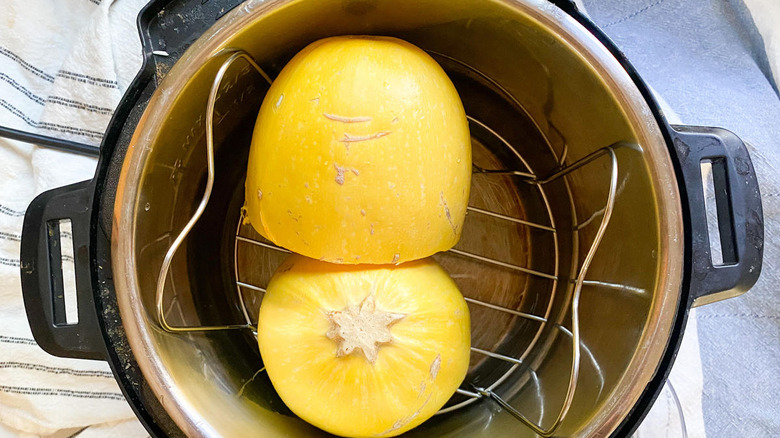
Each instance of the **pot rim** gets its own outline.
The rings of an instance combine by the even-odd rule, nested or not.
[[[647,161],[653,164],[648,171],[657,195],[659,228],[659,269],[656,293],[646,323],[638,348],[612,397],[605,403],[581,434],[605,436],[613,432],[630,413],[653,378],[666,350],[679,307],[684,265],[684,241],[682,204],[675,171],[666,141],[650,106],[626,70],[601,41],[573,17],[546,0],[495,0],[521,11],[553,33],[586,63],[602,77],[632,124]],[[128,341],[138,364],[151,389],[175,423],[189,436],[202,436],[217,432],[193,421],[199,416],[177,390],[173,380],[161,363],[152,359],[155,355],[155,348],[148,332],[156,327],[137,300],[137,290],[134,230],[138,203],[139,181],[151,149],[144,145],[150,144],[165,120],[164,114],[177,95],[176,91],[210,58],[222,49],[227,38],[260,16],[296,0],[250,0],[223,17],[196,40],[160,83],[137,125],[123,162],[113,212],[111,250],[117,301]]]

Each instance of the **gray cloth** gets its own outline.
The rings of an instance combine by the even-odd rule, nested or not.
[[[698,330],[704,382],[702,398],[705,429],[708,437],[767,437],[780,435],[780,293],[777,288],[780,281],[780,168],[780,104],[761,39],[745,6],[738,0],[583,0],[587,11],[624,52],[642,76],[679,116],[684,123],[725,127],[734,132],[747,142],[757,172],[762,196],[766,229],[763,272],[757,285],[744,296],[701,307],[697,312]]]

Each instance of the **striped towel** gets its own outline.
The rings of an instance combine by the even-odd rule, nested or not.
[[[34,196],[48,189],[91,178],[95,169],[95,160],[0,138],[0,438],[21,436],[144,437],[148,435],[135,417],[121,393],[106,363],[99,361],[62,359],[51,356],[38,347],[30,332],[22,300],[19,273],[20,236],[25,209]],[[146,0],[2,0],[0,11],[0,125],[31,132],[97,145],[121,96],[140,66],[140,45],[134,20]]]

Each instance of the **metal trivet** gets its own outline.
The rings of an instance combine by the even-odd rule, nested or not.
[[[598,229],[574,280],[571,298],[571,328],[549,321],[547,317],[523,312],[464,296],[468,303],[516,316],[538,323],[540,331],[548,322],[572,339],[572,352],[571,369],[566,395],[555,420],[546,428],[529,419],[503,399],[494,389],[516,371],[522,363],[522,359],[472,347],[472,352],[510,363],[510,367],[506,373],[487,386],[478,386],[470,384],[457,390],[458,395],[466,396],[467,400],[441,410],[439,414],[449,412],[485,398],[492,399],[539,435],[546,437],[551,436],[561,424],[571,406],[577,384],[580,367],[581,349],[595,362],[587,349],[581,344],[579,322],[579,301],[583,285],[622,289],[628,287],[584,279],[608,226],[616,198],[618,175],[618,164],[615,149],[620,144],[616,143],[599,149],[567,166],[564,164],[566,149],[560,158],[561,168],[550,175],[539,177],[529,168],[525,170],[490,170],[473,166],[473,175],[499,175],[510,176],[526,183],[534,185],[545,199],[544,190],[545,185],[562,178],[603,157],[607,158],[611,165],[608,194],[603,207],[586,220],[576,225],[573,231],[577,232],[601,215]],[[174,255],[204,211],[210,199],[215,177],[213,134],[214,107],[222,80],[230,66],[239,58],[249,63],[270,85],[272,81],[245,50],[229,49],[216,55],[231,54],[218,70],[209,94],[206,112],[206,146],[208,171],[205,190],[196,211],[170,246],[163,261],[158,279],[156,294],[157,321],[162,329],[171,333],[182,333],[239,329],[251,330],[256,336],[256,327],[247,310],[244,299],[243,289],[264,293],[264,287],[241,281],[237,261],[234,265],[236,289],[245,321],[239,324],[175,327],[166,322],[163,309],[165,283]],[[477,254],[453,248],[447,252],[463,257],[550,280],[554,291],[559,278],[558,272],[547,273]],[[494,218],[534,228],[555,234],[557,230],[550,215],[550,224],[540,224],[475,207],[468,206],[469,214],[487,215]],[[240,236],[243,212],[236,231],[234,257],[238,257],[238,244],[248,244],[286,253],[291,252],[267,241]],[[526,164],[519,152],[508,142],[482,122],[472,117],[468,117],[470,126],[486,130],[504,145],[512,154]],[[469,66],[447,57],[470,69],[476,74],[488,80],[495,86],[499,86],[485,75]],[[555,251],[557,257],[558,251],[556,238]]]

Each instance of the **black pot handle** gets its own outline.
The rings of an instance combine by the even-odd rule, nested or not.
[[[44,192],[35,198],[26,211],[22,234],[20,263],[23,298],[28,319],[34,338],[44,350],[53,355],[63,357],[91,359],[105,359],[105,346],[101,333],[93,300],[93,287],[89,262],[91,208],[94,189],[90,180]],[[66,324],[60,234],[60,220],[71,220],[78,321],[73,324]]]
[[[139,13],[137,24],[142,40],[143,49],[146,56],[156,64],[163,64],[164,69],[159,71],[167,72],[174,61],[178,60],[189,46],[218,20],[237,6],[241,4],[246,0],[222,0],[218,1],[202,0],[150,0]]]
[[[755,172],[744,142],[730,131],[719,128],[688,126],[673,126],[673,140],[682,171],[687,194],[691,231],[692,272],[690,289],[693,307],[740,295],[754,285],[758,278],[762,267],[764,230],[762,204]],[[712,260],[702,179],[701,164],[706,161],[711,161],[719,232],[724,264],[714,265]]]

